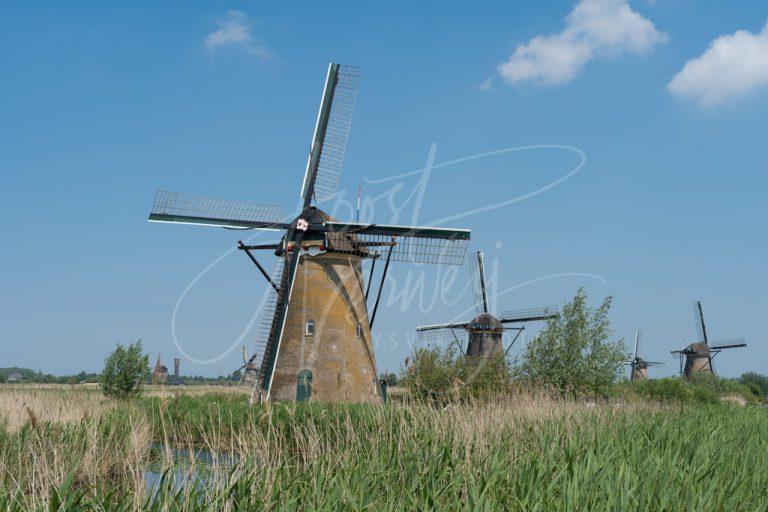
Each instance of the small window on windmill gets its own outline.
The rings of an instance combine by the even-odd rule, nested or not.
[[[361,338],[363,337],[363,329],[361,324],[359,323],[357,323],[356,328],[356,332],[358,337]]]
[[[305,330],[305,335],[310,336],[314,335],[315,331],[315,324],[314,320],[308,320],[306,323]]]

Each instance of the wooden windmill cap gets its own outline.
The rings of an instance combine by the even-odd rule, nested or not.
[[[495,317],[488,313],[482,313],[468,323],[467,329],[471,332],[491,332],[500,333],[504,331],[504,325]]]
[[[710,348],[706,343],[702,342],[699,342],[691,344],[686,348],[690,350],[690,354],[693,355],[707,357],[710,353]]]
[[[322,246],[322,249],[339,251],[361,255],[367,255],[369,252],[365,246],[357,246],[358,237],[353,233],[327,233],[313,232],[310,228],[305,235],[301,245],[305,248],[311,246]],[[326,222],[336,222],[337,220],[315,206],[310,206],[303,211],[295,220],[304,219],[310,226],[315,225],[322,224]]]

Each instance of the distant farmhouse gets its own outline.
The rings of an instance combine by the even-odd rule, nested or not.
[[[7,378],[8,383],[9,382],[18,382],[22,381],[23,377],[22,373],[16,372],[12,372],[14,373],[9,374]]]

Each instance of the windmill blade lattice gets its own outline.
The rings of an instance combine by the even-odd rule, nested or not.
[[[423,343],[438,342],[458,342],[462,345],[466,343],[467,335],[466,327],[468,323],[455,323],[453,324],[446,324],[431,326],[419,327],[417,330],[417,337],[418,341]]]
[[[262,380],[262,389],[269,395],[271,384],[279,354],[288,313],[288,309],[301,255],[299,249],[303,236],[303,232],[299,232],[294,239],[297,247],[285,261],[284,269],[281,277],[276,304],[261,370]],[[253,401],[258,388],[254,388]]]
[[[410,263],[424,263],[454,265],[461,265],[464,261],[469,239],[469,231],[426,227],[412,227],[377,224],[368,224],[328,222],[324,224],[327,231],[326,238],[331,246],[351,246],[352,248],[363,249],[372,255],[386,255],[393,243],[391,261]]]
[[[306,208],[313,197],[316,202],[321,202],[334,196],[337,190],[343,166],[350,127],[359,85],[359,67],[331,63],[329,68],[308,161],[302,192]]]
[[[475,311],[477,315],[489,312],[489,305],[483,255],[482,251],[477,251],[476,256],[470,264],[471,277],[472,277]]]
[[[635,337],[634,356],[635,359],[639,357],[639,348],[640,334],[641,334],[640,330],[637,330],[636,333]]]
[[[555,306],[546,306],[544,307],[540,307],[505,311],[500,314],[498,318],[502,323],[513,323],[533,321],[544,320],[554,318],[559,315],[559,307]]]
[[[698,301],[693,304],[694,316],[694,320],[698,338],[698,341],[701,342],[708,343],[706,328],[704,321],[703,314],[702,306],[700,301]]]
[[[255,385],[257,389],[261,384],[261,378],[264,374],[264,368],[263,368],[267,353],[267,348],[278,299],[278,293],[273,287],[268,287],[266,292],[267,294],[257,327],[256,335],[252,354],[244,362],[244,368],[251,364],[257,369],[257,374],[255,377]],[[274,283],[282,283],[282,277],[286,264],[285,258],[281,257],[277,257],[270,275]],[[246,354],[244,347],[243,349],[244,359]]]
[[[157,222],[180,223],[232,228],[237,229],[279,229],[285,226],[279,225],[283,217],[282,208],[278,205],[273,205],[224,200],[178,193],[158,189],[149,218],[150,222]]]

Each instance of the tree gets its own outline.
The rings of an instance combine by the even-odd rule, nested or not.
[[[105,359],[105,363],[101,378],[101,386],[105,395],[117,398],[124,399],[140,394],[143,382],[150,372],[149,355],[142,355],[142,340],[124,347],[119,343],[115,350]]]
[[[762,375],[755,372],[746,372],[738,379],[740,383],[749,386],[753,393],[754,394],[761,399],[764,400],[768,397],[768,376]]]
[[[592,309],[587,306],[587,297],[584,289],[579,289],[571,302],[566,304],[558,317],[550,320],[545,328],[532,340],[528,343],[515,370],[518,376],[528,381],[553,387],[565,395],[577,395],[606,396],[609,386],[615,379],[620,369],[629,356],[628,351],[622,339],[617,341],[608,340],[612,333],[608,316],[612,301],[612,297],[606,297],[598,308]]]

